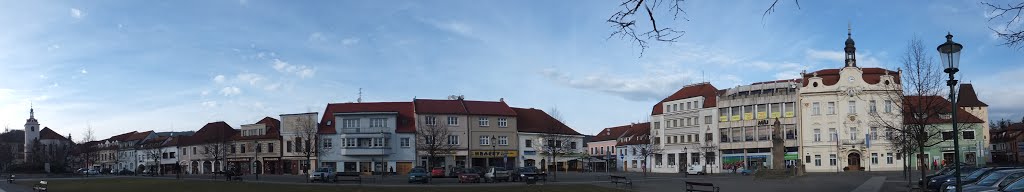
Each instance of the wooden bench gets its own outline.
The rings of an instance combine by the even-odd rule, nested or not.
[[[685,192],[719,192],[720,188],[715,186],[711,183],[693,182],[687,181],[685,182],[686,188]],[[698,189],[699,186],[702,189]]]
[[[361,184],[362,182],[361,173],[357,172],[337,172],[336,175],[335,182],[340,181],[355,181],[360,183]]]
[[[633,183],[631,180],[632,179],[627,178],[624,176],[610,175],[609,178],[611,183],[613,183],[617,188],[619,184],[620,184],[624,185],[622,186],[629,185],[631,188]]]

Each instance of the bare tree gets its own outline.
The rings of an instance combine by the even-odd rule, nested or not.
[[[705,173],[709,170],[707,166],[713,162],[715,162],[716,157],[715,153],[719,151],[719,146],[714,143],[712,138],[708,137],[704,142],[702,142],[696,146],[697,151],[701,153],[699,155],[705,162],[703,165]]]
[[[575,150],[572,144],[574,137],[566,134],[563,130],[570,129],[564,125],[564,119],[559,110],[555,107],[553,107],[547,112],[551,118],[547,120],[550,121],[541,134],[542,139],[547,142],[537,146],[539,153],[547,157],[549,165],[544,168],[550,173],[552,174],[552,181],[557,181],[557,172],[559,168],[557,161],[559,157],[565,157],[574,155]]]
[[[997,28],[989,27],[996,35],[1005,41],[1001,44],[1009,47],[1019,49],[1024,48],[1024,30],[1021,25],[1023,21],[1022,20],[1021,15],[1024,10],[1024,1],[1011,2],[1004,5],[999,5],[987,2],[980,2],[989,9],[985,15],[990,15],[989,22],[996,21],[1003,24],[996,25]]]
[[[675,25],[672,21],[681,19],[685,21],[689,21],[685,17],[684,4],[685,0],[623,0],[618,6],[619,10],[611,15],[606,21],[611,24],[613,30],[608,38],[617,37],[621,39],[627,39],[641,48],[641,56],[646,49],[650,46],[648,41],[663,42],[675,42],[685,34],[685,31]],[[780,6],[779,0],[774,0],[770,6],[764,12],[763,17],[774,12],[776,7]],[[671,14],[671,21],[667,22],[661,22],[659,27],[659,21],[663,21]],[[794,1],[799,9],[799,0],[794,0]]]
[[[215,131],[214,134],[206,138],[204,138],[203,153],[209,157],[213,160],[210,171],[214,172],[221,171],[227,171],[222,168],[226,166],[226,159],[230,153],[230,149],[232,142],[230,139],[231,133],[223,131]],[[216,179],[216,173],[212,176]]]
[[[450,144],[449,137],[453,133],[446,126],[439,123],[436,116],[427,116],[418,122],[415,135],[416,147],[417,152],[427,156],[427,162],[425,166],[429,169],[429,168],[434,166],[435,160],[446,155],[453,154],[457,145]]]
[[[94,132],[91,126],[87,126],[87,128],[83,134],[83,138],[77,146],[78,148],[78,154],[83,166],[88,169],[92,169],[92,165],[98,160],[98,155],[97,144],[93,142],[95,139]],[[89,176],[86,173],[85,176]]]
[[[644,168],[643,172],[645,178],[650,169],[650,163],[647,163],[649,159],[657,154],[661,154],[665,151],[660,144],[654,142],[656,137],[648,133],[642,133],[641,138],[647,140],[647,142],[642,142],[638,144],[632,145],[632,150],[636,151],[637,156],[642,157],[642,161],[644,164]]]
[[[299,138],[295,140],[296,151],[303,155],[306,159],[302,166],[302,170],[304,174],[308,174],[308,170],[312,168],[311,162],[313,157],[315,157],[322,146],[319,146],[318,128],[315,115],[303,115],[296,118],[295,121],[291,121],[292,125],[295,129]]]
[[[158,174],[162,174],[162,171],[160,171],[161,163],[160,161],[164,151],[162,144],[167,140],[161,140],[159,141],[155,141],[148,144],[144,146],[146,149],[144,154],[147,159],[152,161],[153,167],[149,168],[151,176]]]

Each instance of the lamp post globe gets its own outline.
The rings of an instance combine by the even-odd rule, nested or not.
[[[944,72],[949,73],[954,73],[958,72],[958,67],[959,63],[960,53],[963,47],[961,44],[952,41],[952,35],[947,33],[946,37],[947,41],[937,47],[937,51],[939,52],[941,61],[946,68]]]

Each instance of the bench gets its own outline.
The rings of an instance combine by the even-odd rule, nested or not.
[[[335,182],[340,181],[355,181],[360,183],[361,184],[362,182],[361,173],[357,172],[337,172],[336,175]]]
[[[715,186],[711,183],[693,182],[687,181],[685,182],[686,188],[685,192],[719,192],[720,188]],[[703,189],[698,189],[698,187],[702,188]]]
[[[620,184],[624,185],[622,186],[629,185],[631,188],[633,183],[631,180],[632,179],[627,178],[624,176],[610,175],[609,178],[611,183],[613,183],[617,188],[619,184]]]

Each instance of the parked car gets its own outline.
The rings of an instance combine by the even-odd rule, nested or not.
[[[310,173],[309,178],[309,182],[319,181],[324,182],[334,182],[335,180],[335,175],[333,169],[329,168],[319,168],[314,171],[314,172]]]
[[[963,189],[960,191],[977,191],[996,190],[1000,188],[1000,185],[1004,186],[1019,178],[1024,175],[1024,169],[1010,169],[1006,170],[1001,170],[995,171],[981,178],[974,182],[969,183],[962,180]],[[943,189],[945,191],[951,191],[956,192],[956,186],[952,183],[947,183]]]
[[[134,172],[126,169],[122,169],[122,170],[116,173],[119,175],[134,175]]]
[[[541,180],[546,180],[546,176],[539,173],[537,168],[532,166],[527,166],[525,167],[520,167],[513,169],[510,174],[510,178],[513,182],[517,181],[536,180],[540,179]]]
[[[949,165],[951,166],[946,166],[941,168],[934,173],[927,175],[922,179],[920,179],[918,183],[919,185],[926,184],[925,182],[926,182],[935,177],[945,175],[952,174],[953,166]],[[961,163],[961,167],[971,167],[964,163]]]
[[[490,167],[484,175],[484,178],[489,182],[493,182],[508,181],[510,180],[509,175],[509,171],[503,167]]]
[[[1013,181],[1009,184],[1005,186],[1000,187],[998,190],[989,190],[985,192],[987,192],[991,191],[992,192],[1020,192],[1024,191],[1024,179],[1018,179],[1014,181]]]
[[[81,173],[85,175],[98,175],[99,173],[100,172],[94,169],[88,169],[81,172]]]
[[[448,172],[448,177],[457,177],[461,174],[465,172],[466,168],[462,167],[453,167],[449,173]],[[478,169],[478,171],[483,171],[483,169]]]
[[[955,171],[948,171],[946,174],[938,176],[933,177],[927,181],[925,186],[926,190],[933,191],[938,191],[942,188],[944,183],[948,181],[954,181],[955,179],[953,175]],[[962,180],[966,180],[972,178],[976,179],[981,177],[989,171],[993,169],[992,167],[981,168],[971,167],[960,167],[961,177]],[[970,174],[964,174],[968,172]]]
[[[434,178],[441,177],[445,177],[445,169],[441,167],[436,167],[432,169],[431,170],[430,174],[431,176],[432,177],[436,177]]]
[[[408,183],[420,182],[421,183],[427,183],[428,181],[428,177],[432,176],[431,175],[427,173],[426,169],[421,167],[417,167],[410,170],[408,174]]]
[[[1019,169],[1021,168],[1007,167],[988,167],[984,168],[980,168],[964,176],[965,173],[961,173],[961,185],[965,185],[969,184],[974,183],[987,176],[997,171],[1015,169]],[[951,186],[955,185],[954,177],[950,176],[945,182],[939,181],[942,183],[939,188],[935,189],[938,191],[943,191]]]
[[[687,167],[686,174],[695,175],[702,175],[706,174],[705,166],[701,165],[691,165]]]
[[[475,167],[472,168],[464,169],[464,171],[458,175],[459,183],[479,183],[481,179],[481,172],[479,168]]]

